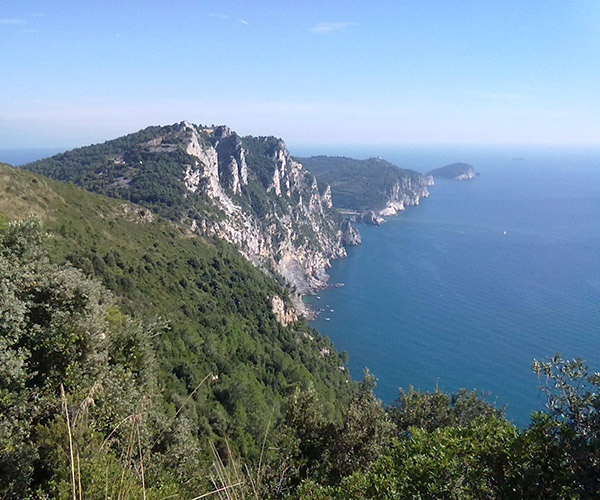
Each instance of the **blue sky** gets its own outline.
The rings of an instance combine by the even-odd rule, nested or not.
[[[106,140],[154,124],[166,124],[185,120],[203,124],[226,123],[241,134],[282,136],[289,144],[600,144],[600,1],[567,0],[347,1],[181,1],[3,0],[0,6],[0,147],[72,147]]]

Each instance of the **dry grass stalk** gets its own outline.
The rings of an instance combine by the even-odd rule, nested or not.
[[[193,500],[199,500],[215,494],[218,494],[229,489],[236,487],[241,485],[243,483],[236,483],[238,484],[227,485],[207,493],[201,495],[192,499]],[[168,498],[170,497],[165,497]]]
[[[135,430],[135,426],[133,422],[132,423],[131,430],[129,436],[126,449],[122,455],[122,459],[121,460],[123,465],[121,475],[117,500],[120,500],[125,497],[125,493],[126,491],[124,487],[125,473],[126,475],[127,468],[125,464],[129,465],[133,451],[133,447]],[[135,415],[136,418],[139,415]]]
[[[68,438],[70,458],[71,479],[72,487],[72,492],[73,500],[77,500],[76,483],[75,467],[74,460],[73,445],[72,436],[68,406],[63,384],[60,384],[60,393],[65,413],[66,418]]]
[[[78,450],[77,453],[77,474],[78,480],[79,496],[79,500],[83,500],[83,490],[81,480],[81,473],[80,458]]]
[[[143,500],[146,500],[145,475],[144,477],[144,464],[143,462],[144,458],[142,450],[141,438],[139,424],[140,426],[141,417],[137,422],[138,449],[139,454],[140,458],[140,468],[141,480],[142,488]]]
[[[75,413],[75,416],[73,420],[73,428],[75,428],[80,420],[86,415],[88,415],[89,407],[94,405],[94,401],[93,397],[95,393],[101,386],[99,382],[95,382],[90,390],[88,394],[84,399]]]

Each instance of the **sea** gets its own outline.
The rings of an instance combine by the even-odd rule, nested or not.
[[[6,163],[15,166],[17,166],[34,161],[52,156],[61,152],[65,152],[67,148],[49,147],[44,148],[0,148],[0,163]]]
[[[472,164],[479,174],[475,179],[460,181],[436,180],[428,198],[390,218],[382,226],[358,225],[363,244],[349,249],[347,258],[332,262],[330,283],[342,283],[343,287],[329,287],[305,299],[320,314],[310,324],[332,340],[337,349],[349,353],[348,369],[354,378],[361,378],[366,367],[378,378],[376,394],[388,405],[398,397],[398,388],[433,391],[436,387],[452,393],[460,388],[475,389],[487,399],[506,408],[506,414],[517,426],[528,426],[531,411],[543,409],[546,400],[530,367],[534,359],[547,359],[558,352],[565,358],[581,357],[593,371],[600,369],[600,148],[440,147],[328,149],[327,153],[362,158],[378,155],[400,166],[424,172],[459,160]],[[298,156],[321,153],[322,149],[303,148]]]
[[[545,398],[538,388],[540,382],[530,369],[533,359],[546,359],[558,352],[565,358],[582,357],[593,371],[600,370],[600,148],[444,146],[358,147],[321,145],[290,147],[291,152],[299,157],[315,154],[343,155],[358,158],[380,156],[400,166],[424,172],[459,160],[472,164],[480,175],[468,181],[436,181],[427,199],[390,218],[382,226],[359,225],[363,244],[348,249],[348,257],[332,262],[330,283],[343,283],[342,287],[329,287],[305,299],[319,314],[310,324],[332,340],[338,351],[348,351],[348,368],[355,379],[360,379],[366,367],[377,377],[376,394],[388,405],[397,398],[399,388],[431,391],[437,387],[451,393],[461,388],[477,389],[486,399],[506,408],[506,414],[517,426],[527,426],[532,411],[543,409]],[[55,154],[59,149],[0,150],[0,161],[17,165]]]

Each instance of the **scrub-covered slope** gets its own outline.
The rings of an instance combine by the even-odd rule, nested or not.
[[[59,180],[72,182],[88,190],[132,201],[150,208],[164,216],[182,223],[197,234],[214,235],[237,246],[242,254],[260,267],[278,272],[301,293],[323,286],[327,278],[325,272],[331,258],[345,257],[343,242],[343,219],[331,205],[327,192],[321,192],[313,175],[291,158],[282,140],[274,137],[240,137],[226,127],[205,127],[182,122],[171,126],[156,126],[101,144],[77,149],[29,164],[24,167]]]
[[[87,192],[76,186],[51,180],[36,174],[0,164],[0,213],[4,220],[21,219],[33,214],[41,219],[47,234],[42,244],[54,264],[71,264],[88,276],[99,280],[113,292],[115,307],[145,324],[157,321],[165,326],[151,340],[157,363],[156,376],[161,389],[159,400],[167,413],[179,407],[209,372],[211,377],[194,396],[180,416],[197,440],[226,438],[245,455],[258,455],[267,423],[277,421],[281,414],[282,401],[297,387],[313,386],[323,399],[329,415],[333,418],[352,390],[342,360],[334,351],[329,341],[297,319],[289,305],[287,289],[254,267],[228,244],[216,238],[200,236],[179,224],[163,219],[148,209],[126,202]]]

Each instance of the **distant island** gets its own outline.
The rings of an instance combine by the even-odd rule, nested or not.
[[[477,175],[472,165],[465,163],[454,163],[432,170],[427,174],[436,178],[451,179],[455,180],[472,179]]]

